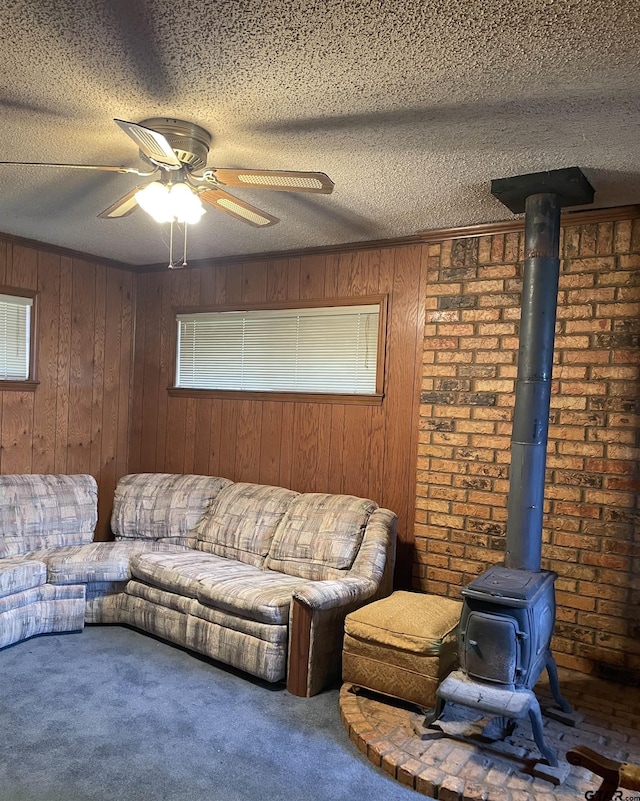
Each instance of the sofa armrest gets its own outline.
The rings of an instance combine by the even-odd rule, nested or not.
[[[292,695],[307,697],[317,694],[331,681],[340,677],[345,616],[375,597],[380,586],[374,580],[361,577],[345,577],[345,579],[315,582],[295,592],[292,600],[289,630],[290,634],[287,688]]]
[[[378,585],[374,580],[363,577],[346,577],[345,579],[318,581],[304,587],[294,593],[293,599],[315,611],[323,611],[363,603],[377,591]]]

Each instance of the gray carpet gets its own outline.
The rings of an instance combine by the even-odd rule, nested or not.
[[[369,763],[349,740],[339,720],[337,689],[309,699],[293,698],[281,685],[275,688],[127,628],[115,626],[88,627],[83,633],[36,637],[0,651],[2,690],[0,697],[0,801],[274,801],[343,801],[415,801],[421,796],[400,785]]]

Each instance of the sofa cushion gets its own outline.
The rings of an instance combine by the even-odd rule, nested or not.
[[[0,597],[8,596],[42,585],[46,582],[46,566],[43,562],[24,560],[19,561],[7,559],[0,561]]]
[[[175,542],[184,541],[195,537],[195,529],[202,516],[221,489],[231,483],[228,479],[208,476],[145,473],[127,475],[120,479],[115,491],[111,527],[116,539],[128,538],[157,540],[170,538]]]
[[[135,578],[153,586],[196,599],[200,580],[213,575],[223,575],[229,577],[241,575],[260,575],[260,570],[253,566],[215,555],[191,550],[183,553],[169,553],[141,554],[133,556],[130,563],[131,574]]]
[[[120,541],[118,542],[98,542],[66,549],[65,555],[52,555],[46,558],[48,581],[53,584],[72,584],[79,583],[125,581],[131,577],[129,566],[131,555],[149,552],[194,552],[185,546],[153,541]]]
[[[373,501],[352,496],[312,493],[300,495],[293,500],[277,529],[264,567],[287,574],[317,580],[336,578],[351,568],[360,546],[369,517],[378,506]]]
[[[307,584],[306,580],[269,570],[248,574],[227,575],[219,574],[204,578],[198,582],[197,599],[202,604],[234,614],[250,618],[255,621],[271,624],[287,624],[293,592]]]
[[[88,543],[92,541],[97,518],[97,483],[91,475],[34,475],[0,475],[0,558],[11,556],[42,548]]]
[[[140,554],[131,559],[131,571],[134,578],[163,590],[195,598],[202,604],[263,623],[283,625],[288,623],[289,610],[293,591],[309,583],[302,579],[259,568],[217,555],[191,552],[179,554]]]
[[[197,548],[206,552],[235,559],[257,566],[261,566],[269,550],[276,529],[287,509],[298,494],[290,490],[278,487],[244,483],[236,483],[223,488],[199,524]]]

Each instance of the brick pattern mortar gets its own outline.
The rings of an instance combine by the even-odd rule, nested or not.
[[[640,219],[565,227],[561,231],[561,263],[548,454],[542,566],[560,574],[556,586],[558,609],[553,648],[558,664],[585,672],[604,667],[610,674],[640,670],[640,527],[638,459],[640,440]],[[460,588],[503,557],[524,250],[524,233],[507,234],[452,240],[429,246],[417,475],[414,589],[459,598]]]

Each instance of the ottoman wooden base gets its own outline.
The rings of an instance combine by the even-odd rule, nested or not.
[[[439,684],[457,664],[457,630],[462,603],[444,597],[399,591],[386,598],[357,610],[346,617],[343,657],[343,681],[429,708],[434,705],[436,690]]]

